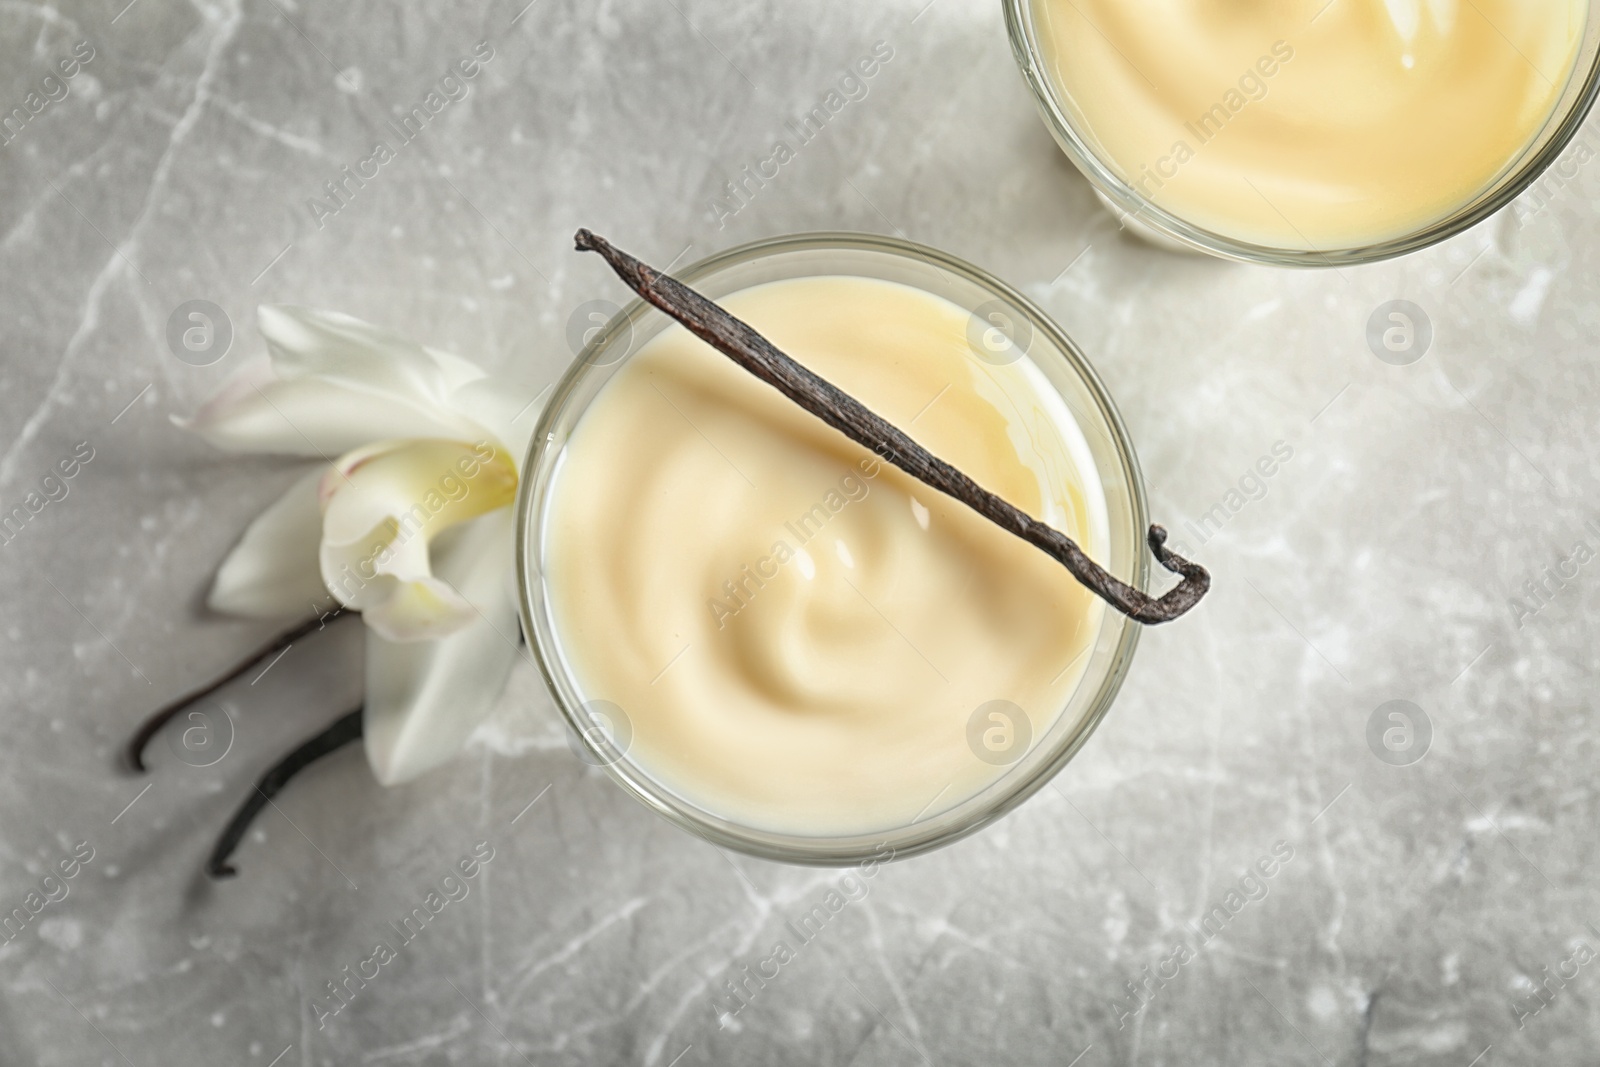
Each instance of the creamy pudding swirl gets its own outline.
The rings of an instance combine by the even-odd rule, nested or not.
[[[1305,250],[1356,246],[1401,236],[1447,216],[1487,188],[1524,150],[1549,118],[1573,71],[1590,4],[1585,0],[1032,0],[1044,67],[1066,109],[1097,150],[1142,197],[1194,224],[1238,240]]]
[[[689,800],[744,824],[803,834],[872,832],[950,807],[999,777],[1006,763],[979,758],[969,737],[975,713],[1000,700],[1027,717],[1021,731],[1037,739],[1051,726],[1078,684],[1103,618],[1103,604],[1053,560],[965,507],[883,463],[674,325],[652,339],[620,369],[584,413],[561,458],[548,501],[545,568],[561,648],[585,697],[620,706],[631,724],[630,759]],[[1026,357],[979,360],[969,342],[970,312],[915,288],[857,277],[817,277],[770,283],[718,300],[790,355],[865,403],[984,485],[1103,556],[1108,540],[1106,506],[1088,447],[1064,403]]]

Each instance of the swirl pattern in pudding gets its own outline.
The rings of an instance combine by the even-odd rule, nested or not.
[[[673,324],[634,352],[589,404],[560,457],[546,507],[545,567],[559,645],[585,697],[621,707],[632,728],[628,759],[681,796],[716,815],[779,832],[811,834],[871,833],[956,804],[998,777],[1006,763],[980,759],[969,743],[969,724],[979,706],[999,699],[1021,708],[1035,742],[1053,724],[1078,682],[1102,621],[1103,605],[1046,555],[871,455]],[[767,283],[719,300],[782,348],[991,489],[1102,555],[1108,539],[1105,499],[1086,443],[1065,404],[1027,357],[978,359],[969,340],[970,312],[911,286],[862,277],[824,276]]]

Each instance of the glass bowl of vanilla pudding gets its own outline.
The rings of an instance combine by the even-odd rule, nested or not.
[[[1287,266],[1335,266],[1377,261],[1426,247],[1480,222],[1515,199],[1564,151],[1586,116],[1600,86],[1600,30],[1588,0],[1032,0],[1003,0],[1013,51],[1051,133],[1116,215],[1137,231],[1222,257]]]
[[[915,853],[950,842],[998,818],[1040,788],[1078,751],[1113,702],[1137,643],[1139,627],[1108,608],[1054,560],[836,432],[657,311],[636,300],[596,333],[554,390],[533,438],[518,501],[517,553],[524,632],[581,754],[657,813],[714,843],[783,862],[844,866]],[[674,274],[987,488],[1071,537],[1117,577],[1142,589],[1148,573],[1144,488],[1131,443],[1111,399],[1086,359],[1058,327],[1021,295],[973,266],[934,250],[873,234],[821,233],[766,240],[721,253]]]

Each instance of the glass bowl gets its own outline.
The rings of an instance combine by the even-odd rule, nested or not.
[[[1372,244],[1319,250],[1278,247],[1236,239],[1197,225],[1154,204],[1122,178],[1113,162],[1096,150],[1094,137],[1074,120],[1072,107],[1047,73],[1034,14],[1036,0],[1002,0],[1012,51],[1044,120],[1058,144],[1090,182],[1108,207],[1125,223],[1164,246],[1171,244],[1228,259],[1288,267],[1335,267],[1376,262],[1423,249],[1474,226],[1512,202],[1558,158],[1576,134],[1600,91],[1600,21],[1591,9],[1570,78],[1546,123],[1519,155],[1487,187],[1446,216],[1411,232]]]
[[[976,795],[910,823],[865,834],[808,836],[746,825],[703,807],[667,786],[628,750],[626,725],[604,701],[587,701],[563,651],[560,626],[545,575],[546,518],[558,464],[584,411],[633,352],[672,321],[636,299],[596,332],[556,386],[530,444],[517,504],[517,564],[523,627],[551,693],[579,741],[584,761],[599,765],[639,801],[677,825],[716,844],[769,859],[798,864],[846,866],[891,856],[903,857],[949,843],[997,819],[1039,789],[1080,749],[1109,708],[1128,668],[1141,628],[1108,608],[1081,679],[1054,720],[1027,752]],[[990,319],[997,305],[1005,309],[1011,336],[1065,402],[1088,443],[1106,499],[1108,550],[1101,562],[1121,579],[1143,589],[1150,564],[1143,542],[1148,525],[1142,477],[1123,423],[1099,378],[1069,337],[1025,297],[977,268],[936,250],[881,236],[846,233],[813,233],[759,241],[717,254],[675,274],[712,300],[766,282],[822,275],[858,276],[913,285]]]

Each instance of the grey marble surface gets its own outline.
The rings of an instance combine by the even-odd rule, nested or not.
[[[0,110],[12,109],[82,40],[95,56],[0,152],[0,504],[17,504],[84,441],[95,456],[1,551],[0,910],[15,908],[83,841],[94,854],[22,934],[0,944],[0,1062],[7,1064],[999,1064],[1591,1064],[1600,1008],[1594,639],[1600,592],[1595,460],[1600,384],[1594,361],[1600,173],[1583,167],[1536,213],[1528,203],[1430,252],[1371,268],[1292,274],[1163,253],[1121,235],[1037,121],[992,1],[505,0],[480,5],[140,0],[52,4],[0,2]],[[244,844],[239,880],[214,886],[196,874],[225,815],[274,756],[358,699],[360,646],[352,630],[301,646],[259,682],[229,691],[238,736],[224,760],[194,769],[158,746],[146,780],[117,769],[116,748],[144,712],[264,638],[265,627],[207,617],[198,606],[210,574],[245,524],[295,476],[288,462],[225,457],[169,426],[260,345],[254,305],[287,301],[340,309],[539,382],[560,373],[572,310],[617,290],[600,264],[569,252],[574,227],[589,224],[655,261],[685,261],[760,236],[825,227],[892,232],[957,253],[1024,288],[1083,344],[1121,404],[1147,473],[1152,508],[1216,574],[1216,591],[1191,619],[1147,634],[1118,706],[1055,785],[983,835],[888,869],[727,1026],[718,1027],[715,994],[838,878],[727,855],[669,827],[572,755],[541,681],[526,664],[465,756],[413,785],[384,791],[352,749],[307,772]],[[480,41],[495,55],[457,100],[336,214],[315,220],[305,203]],[[317,1026],[317,998],[479,841],[495,852],[475,883],[335,1018]],[[728,218],[716,198],[880,40],[894,58],[750,203]],[[226,359],[203,368],[177,361],[164,340],[172,309],[197,298],[225,308],[238,333]],[[1366,345],[1368,316],[1394,298],[1425,309],[1435,338],[1419,362],[1389,366]],[[1394,767],[1368,747],[1369,720],[1392,699],[1422,708],[1433,734],[1425,759]],[[1243,902],[1219,936],[1200,944],[1192,926],[1242,887]],[[1280,442],[1293,456],[1258,486],[1247,473]],[[1245,877],[1275,847],[1293,855],[1266,880]],[[1222,515],[1204,542],[1184,530]]]

